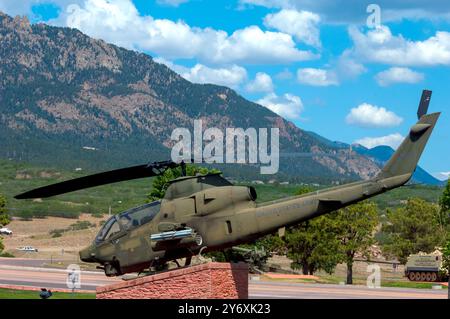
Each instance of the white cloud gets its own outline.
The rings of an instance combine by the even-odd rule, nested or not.
[[[236,88],[247,78],[247,74],[246,70],[242,67],[235,65],[233,65],[228,68],[211,68],[201,64],[197,64],[187,72],[180,74],[185,78],[190,81],[196,83],[210,83]]]
[[[398,147],[404,139],[404,138],[401,134],[397,133],[393,134],[391,134],[386,136],[378,137],[366,137],[355,141],[354,143],[362,145],[369,149],[373,148],[377,146],[384,145],[392,147],[394,149],[398,148]]]
[[[228,67],[212,68],[201,64],[197,64],[191,68],[179,65],[160,57],[154,59],[156,62],[164,64],[176,72],[189,81],[196,83],[210,83],[230,87],[235,89],[247,79],[247,71],[242,67],[236,65],[232,65]]]
[[[349,80],[357,78],[358,76],[367,71],[365,67],[351,56],[351,51],[346,50],[335,60],[326,69],[316,68],[301,68],[297,70],[297,79],[299,83],[315,86],[325,86],[338,85],[345,80]]]
[[[266,73],[262,72],[258,72],[256,75],[254,80],[247,84],[246,89],[247,91],[252,92],[273,92],[274,87],[273,85],[272,78]]]
[[[188,2],[190,0],[157,0],[157,3],[162,5],[166,5],[176,7],[178,7],[180,4]]]
[[[391,111],[389,111],[385,108],[372,105],[367,103],[364,103],[355,108],[352,108],[350,112],[346,118],[346,122],[349,124],[355,125],[363,127],[391,127],[396,126],[402,123],[403,119]]]
[[[381,72],[376,75],[375,78],[377,82],[380,86],[388,86],[392,84],[401,83],[408,83],[412,84],[420,82],[425,78],[423,73],[416,72],[408,68],[398,67],[393,67],[389,69]]]
[[[406,39],[401,35],[396,36],[391,33],[390,29],[386,25],[364,33],[354,27],[349,27],[349,33],[354,43],[354,47],[351,53],[356,57],[362,60],[387,64],[405,66],[421,66],[444,65],[450,65],[450,32],[439,31],[433,36],[423,41],[413,41]]]
[[[256,102],[266,107],[275,113],[287,119],[293,120],[301,118],[300,115],[303,110],[303,104],[301,98],[297,96],[290,94],[285,94],[282,96],[278,96],[274,93],[270,93],[261,99]]]
[[[446,180],[450,179],[450,172],[440,172],[432,174],[434,177],[442,181],[448,181]]]
[[[337,85],[339,84],[338,79],[336,74],[333,70],[329,70],[312,68],[305,68],[301,69],[298,69],[297,74],[297,78],[300,83],[315,86],[324,86]]]
[[[260,64],[264,63],[275,64],[307,60],[317,58],[317,55],[311,52],[297,49],[294,41],[291,35],[280,32],[263,31],[257,26],[250,26],[237,30],[230,34],[222,30],[207,28],[192,27],[183,21],[173,21],[166,19],[155,19],[150,16],[141,16],[131,0],[86,0],[82,5],[70,5],[58,19],[52,23],[76,28],[93,37],[100,38],[126,48],[150,52],[168,59],[188,59],[195,58],[202,63],[225,64],[241,63]]]
[[[304,0],[240,0],[241,4],[257,5],[272,8],[304,10],[314,12],[320,15],[326,23],[349,24],[365,24],[368,15],[366,9],[370,2],[358,0],[322,0],[318,1]],[[382,19],[383,23],[394,21],[400,21],[404,19],[414,20],[421,19],[428,19],[433,20],[450,18],[450,2],[443,0],[430,0],[426,1],[418,0],[412,0],[408,1],[402,0],[377,0],[375,3],[381,7],[382,11]]]
[[[19,0],[21,1],[13,0],[0,0],[0,11],[12,16],[21,15],[27,15],[36,19],[36,15],[32,11],[32,7],[45,4],[53,4],[58,7],[64,7],[70,4],[80,4],[84,2],[84,0],[69,0],[71,1],[65,0]]]
[[[341,81],[345,79],[353,79],[366,72],[368,70],[362,64],[357,61],[351,56],[351,51],[345,50],[340,57],[339,57],[335,67],[335,72],[338,76],[339,80]]]
[[[319,26],[320,18],[317,14],[311,12],[283,9],[279,13],[269,14],[264,18],[264,24],[268,27],[270,27],[293,36],[299,41],[315,47],[321,47]]]
[[[288,80],[292,79],[294,75],[292,73],[289,69],[285,68],[284,70],[276,74],[275,77],[280,80]]]

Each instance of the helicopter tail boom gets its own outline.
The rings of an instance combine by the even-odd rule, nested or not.
[[[418,113],[419,121],[412,126],[407,136],[376,177],[372,179],[330,188],[291,198],[258,205],[255,212],[259,233],[270,233],[281,227],[294,225],[306,220],[328,213],[404,185],[411,179],[420,158],[441,113],[426,114],[431,94],[431,91],[423,91]]]
[[[415,169],[427,142],[440,115],[440,112],[427,115],[423,115],[417,123],[413,126],[411,128],[409,133],[397,150],[383,168],[376,178],[380,179],[407,174],[412,175]]]

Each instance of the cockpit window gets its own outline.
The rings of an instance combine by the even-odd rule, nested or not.
[[[96,238],[96,242],[100,242],[110,238],[111,237],[122,230],[129,230],[145,224],[149,222],[159,213],[160,209],[161,201],[154,201],[156,202],[149,203],[139,207],[133,208],[117,215],[117,221],[115,216],[111,217],[110,219],[106,221],[104,225],[99,232]]]
[[[124,230],[129,230],[145,224],[151,221],[159,212],[161,203],[160,201],[156,201],[124,212],[119,215],[119,222]]]
[[[105,238],[106,240],[111,238],[112,237],[116,234],[120,232],[120,227],[118,223],[116,222],[114,222],[110,228]]]
[[[99,232],[96,238],[97,243],[98,242],[103,241],[114,223],[116,222],[115,215],[108,220],[106,221],[104,225]]]

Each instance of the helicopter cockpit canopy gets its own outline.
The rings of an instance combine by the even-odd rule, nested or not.
[[[97,244],[108,239],[118,232],[131,230],[137,227],[145,224],[151,221],[160,211],[161,201],[156,201],[141,206],[130,209],[112,217],[106,221],[104,225],[100,230],[95,240]]]

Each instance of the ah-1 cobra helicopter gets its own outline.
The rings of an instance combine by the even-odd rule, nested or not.
[[[253,241],[258,238],[284,227],[296,224],[401,186],[409,181],[440,114],[440,112],[426,115],[432,91],[423,91],[418,113],[419,121],[411,128],[409,133],[397,150],[375,178],[326,189],[320,191],[256,205],[255,200],[257,196],[254,187],[235,186],[218,174],[194,176],[184,176],[171,181],[163,199],[131,209],[111,217],[103,226],[91,245],[79,252],[82,261],[99,263],[107,276],[116,276],[131,272],[141,271],[150,267],[165,265],[167,262],[181,258],[186,258],[186,265],[190,264],[191,258],[202,251],[214,251]],[[16,196],[17,199],[34,198],[43,198],[96,186],[123,181],[160,175],[167,169],[181,165],[184,169],[184,163],[165,161],[115,170],[75,179],[39,188]]]

